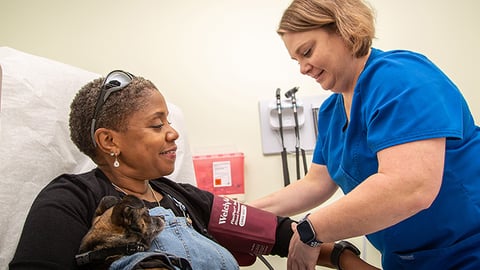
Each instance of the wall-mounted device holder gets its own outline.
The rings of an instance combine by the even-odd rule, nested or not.
[[[288,100],[281,100],[282,118],[282,125],[284,130],[293,130],[295,127],[294,111],[293,110],[292,102],[289,98]],[[276,103],[273,99],[269,105],[268,103],[269,117],[269,123],[272,129],[278,131],[280,128],[280,122],[278,116],[278,112]],[[297,105],[298,123],[301,129],[305,123],[305,110],[301,101],[297,101]]]
[[[300,147],[310,153],[314,148],[316,140],[316,125],[312,111],[317,111],[321,104],[330,94],[327,93],[319,95],[311,96],[298,96],[296,100],[299,130],[299,135],[301,139],[300,143]],[[282,143],[279,128],[279,122],[277,114],[276,100],[273,98],[259,101],[259,110],[261,130],[262,150],[264,155],[278,154],[282,152]],[[291,100],[282,96],[281,101],[284,143],[286,150],[290,153],[295,153],[296,140],[295,133],[295,122]]]

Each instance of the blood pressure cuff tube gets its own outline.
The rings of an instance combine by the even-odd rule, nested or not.
[[[214,196],[211,214],[208,226],[209,233],[223,246],[231,252],[240,266],[248,266],[253,264],[256,259],[256,255],[269,254],[275,243],[275,239],[277,223],[277,217],[272,213],[243,204],[235,200],[224,197]]]

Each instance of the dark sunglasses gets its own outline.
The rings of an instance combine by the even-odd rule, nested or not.
[[[100,88],[100,94],[97,100],[94,114],[92,119],[91,126],[91,136],[94,147],[97,147],[94,136],[95,134],[97,117],[102,107],[108,98],[112,93],[123,89],[130,84],[135,76],[130,73],[120,70],[114,70],[107,75],[104,80]]]

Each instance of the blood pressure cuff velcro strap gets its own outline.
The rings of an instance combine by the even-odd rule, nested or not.
[[[220,244],[226,248],[233,254],[240,266],[247,266],[255,263],[256,255],[269,254],[275,243],[275,239],[277,223],[277,217],[272,213],[243,204],[235,200],[224,197],[214,196],[211,214],[208,226],[208,231]]]

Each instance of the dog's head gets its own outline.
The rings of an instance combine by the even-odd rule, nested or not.
[[[79,251],[81,253],[125,247],[132,249],[132,244],[147,250],[156,236],[164,228],[164,222],[162,218],[157,216],[150,216],[148,209],[140,199],[131,195],[127,195],[122,199],[112,196],[105,196],[100,202],[96,210],[92,226],[82,240]],[[117,259],[125,254],[120,255],[108,256],[110,262]]]

